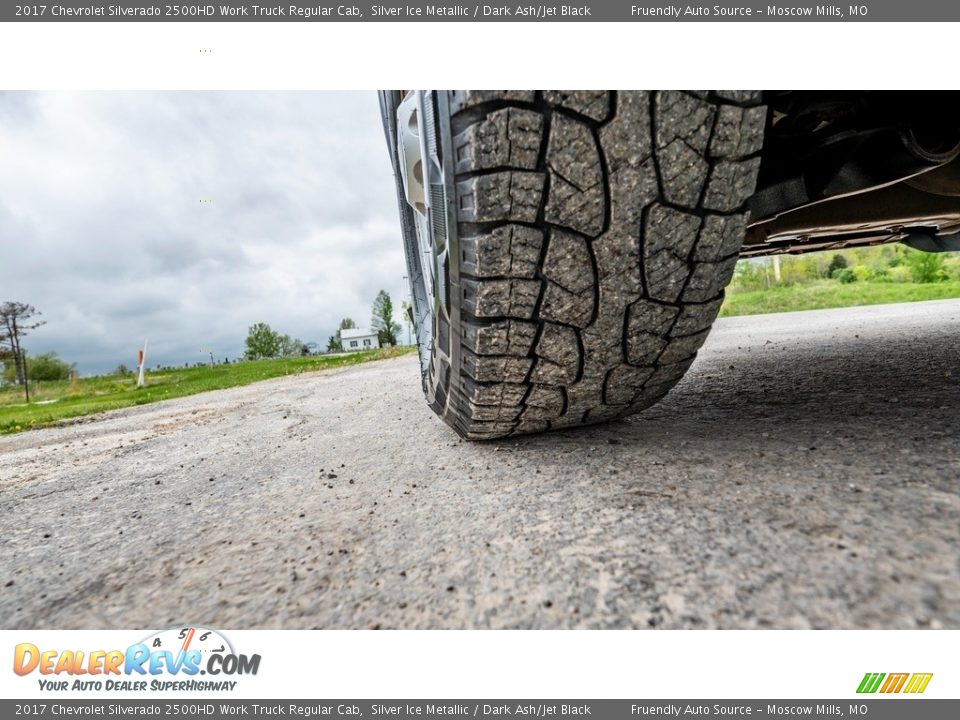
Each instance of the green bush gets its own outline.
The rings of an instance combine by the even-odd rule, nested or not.
[[[803,284],[815,278],[815,275],[811,276],[809,267],[798,258],[783,258],[781,261],[781,284],[790,286],[793,285]]]
[[[898,242],[878,246],[855,248],[829,253],[810,253],[797,256],[780,255],[780,282],[775,282],[772,262],[769,257],[743,260],[738,263],[729,289],[729,293],[760,291],[779,286],[806,286],[829,277],[845,284],[856,282],[891,283],[928,283],[949,280],[960,280],[960,253],[946,253],[932,254],[913,250]]]
[[[910,270],[914,282],[921,283],[930,283],[943,281],[947,278],[944,255],[940,253],[929,253],[921,251],[913,251],[906,256],[906,263]]]
[[[913,278],[912,274],[909,268],[902,264],[891,267],[887,272],[887,279],[892,282],[899,283],[907,283],[912,282]]]
[[[946,276],[949,280],[960,280],[960,253],[950,253],[946,255],[944,262],[944,269]]]
[[[833,278],[837,278],[840,272],[848,268],[849,263],[846,257],[839,253],[834,253],[827,267],[827,275]]]
[[[766,289],[770,286],[770,279],[767,269],[762,260],[752,259],[746,259],[738,262],[736,266],[733,280],[731,286],[731,291],[752,291]]]
[[[852,268],[843,268],[835,271],[834,278],[843,284],[848,284],[856,282],[858,279],[857,274]]]
[[[28,359],[27,370],[28,377],[32,381],[52,381],[69,379],[73,367],[60,359],[55,352],[47,352]]]
[[[904,259],[908,251],[907,247],[899,243],[895,243],[897,244],[882,246],[889,251],[888,262],[889,267],[895,267],[902,266],[904,262]]]

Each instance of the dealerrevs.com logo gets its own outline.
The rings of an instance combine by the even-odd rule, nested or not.
[[[74,691],[97,690],[140,692],[164,690],[183,691],[233,691],[238,681],[232,677],[257,674],[261,659],[259,654],[248,655],[236,653],[230,642],[219,632],[201,627],[177,627],[152,635],[121,650],[42,649],[31,643],[21,643],[15,646],[13,670],[18,676],[28,676],[37,672],[40,690],[49,691]]]

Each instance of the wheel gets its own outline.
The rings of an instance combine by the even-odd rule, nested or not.
[[[380,93],[385,129],[393,155],[425,394],[432,409],[464,438],[496,438],[616,419],[649,407],[677,383],[691,364],[717,314],[738,255],[747,222],[746,202],[754,191],[766,114],[759,92],[521,91],[413,91]]]

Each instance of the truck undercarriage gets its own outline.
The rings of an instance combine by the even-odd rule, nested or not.
[[[925,251],[960,250],[960,121],[952,103],[960,98],[958,93],[838,91],[774,91],[764,94],[769,109],[757,189],[749,203],[752,219],[740,254],[745,257],[784,253],[799,253],[900,241]]]

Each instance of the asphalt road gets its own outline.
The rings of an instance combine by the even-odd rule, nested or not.
[[[686,379],[659,405],[639,417],[605,426],[492,444],[461,443],[422,403],[415,357],[290,378],[116,412],[77,424],[0,438],[0,617],[5,628],[161,627],[187,622],[222,628],[629,628],[960,628],[960,300],[721,320]]]

